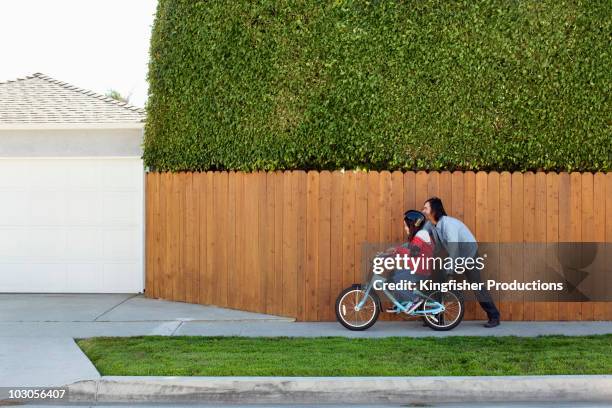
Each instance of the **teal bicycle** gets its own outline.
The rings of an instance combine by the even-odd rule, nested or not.
[[[382,284],[388,280],[382,275],[373,274],[366,285],[356,284],[343,290],[337,298],[335,307],[336,317],[339,323],[350,330],[359,331],[366,330],[376,323],[381,311],[381,302],[374,284],[379,283],[376,287],[384,287],[381,291],[391,302],[396,307],[385,312],[411,317],[421,317],[426,325],[437,331],[446,331],[452,329],[461,323],[464,315],[464,299],[460,292],[452,291],[434,291],[426,293],[415,291],[422,301],[420,306],[413,310],[400,302]]]

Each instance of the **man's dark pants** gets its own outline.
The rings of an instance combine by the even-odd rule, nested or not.
[[[483,285],[483,289],[479,291],[473,291],[481,307],[486,313],[489,319],[500,319],[500,314],[489,292]],[[464,274],[466,279],[470,283],[481,283],[480,271],[476,269],[467,270]],[[447,273],[443,270],[435,270],[432,277],[435,282],[443,282],[447,281]]]
[[[488,290],[482,284],[483,288],[478,291],[474,291],[477,300],[478,300],[481,307],[486,313],[489,319],[500,319],[500,314]],[[464,275],[469,283],[481,283],[480,271],[477,269],[473,269],[465,271]]]

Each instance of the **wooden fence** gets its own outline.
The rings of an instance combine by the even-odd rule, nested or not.
[[[361,245],[365,242],[399,242],[403,237],[402,215],[405,209],[421,208],[425,199],[434,195],[441,197],[449,214],[464,220],[480,242],[612,242],[612,173],[578,173],[416,172],[292,171],[260,173],[224,172],[189,173],[147,173],[146,181],[146,295],[150,297],[205,304],[293,317],[305,321],[329,321],[334,319],[333,305],[338,292],[361,278]],[[500,302],[499,307],[504,320],[612,320],[612,302],[580,302]],[[483,312],[471,302],[466,309],[466,319],[484,318]]]

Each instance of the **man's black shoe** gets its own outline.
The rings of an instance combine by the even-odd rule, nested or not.
[[[493,319],[494,318],[490,319],[489,319],[487,323],[484,324],[484,327],[488,328],[492,328],[500,325],[500,321],[499,318]]]

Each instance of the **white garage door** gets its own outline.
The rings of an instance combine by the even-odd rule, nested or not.
[[[143,165],[140,158],[0,158],[0,292],[63,292],[124,293],[143,292]]]

